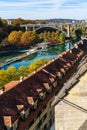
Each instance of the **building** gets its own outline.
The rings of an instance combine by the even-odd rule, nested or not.
[[[50,130],[50,126],[53,124],[54,120],[55,113],[54,112],[54,106],[52,107],[51,105],[54,100],[55,96],[56,95],[57,95],[62,88],[64,84],[73,74],[77,69],[78,65],[79,65],[82,58],[86,55],[87,51],[87,41],[85,40],[79,43],[74,47],[70,50],[68,50],[60,55],[59,54],[58,58],[54,59],[39,69],[35,71],[26,78],[17,83],[18,82],[13,82],[12,87],[10,83],[10,87],[9,84],[3,88],[3,94],[0,95],[0,130]]]
[[[6,20],[8,25],[11,25],[12,24],[12,20],[8,19]]]

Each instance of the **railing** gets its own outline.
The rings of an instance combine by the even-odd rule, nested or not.
[[[76,104],[69,101],[65,99],[62,99],[60,100],[67,104],[81,111],[85,113],[87,113],[87,109],[84,108]]]

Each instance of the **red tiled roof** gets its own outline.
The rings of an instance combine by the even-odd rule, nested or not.
[[[17,85],[20,81],[12,81],[8,83],[4,86],[4,90],[5,92],[11,89]]]

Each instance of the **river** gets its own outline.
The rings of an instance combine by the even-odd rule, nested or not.
[[[20,66],[24,65],[22,66],[28,66],[34,61],[41,58],[47,58],[51,59],[55,58],[61,53],[68,49],[71,49],[74,44],[74,43],[71,42],[73,41],[66,43],[65,44],[52,46],[45,49],[41,50],[40,51],[33,54],[19,61],[17,61],[8,65],[4,66],[5,71],[7,69],[8,69],[9,66],[12,66],[16,67],[17,70]],[[1,61],[11,58],[16,57],[17,56],[21,54],[19,53],[14,53],[16,54],[12,53],[14,54],[9,53],[11,54],[8,53],[7,54],[0,56],[0,61]]]

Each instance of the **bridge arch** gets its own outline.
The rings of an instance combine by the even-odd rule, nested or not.
[[[39,34],[40,33],[41,29],[43,33],[43,30],[47,30],[54,31],[58,30],[65,33],[67,36],[68,38],[70,35],[70,27],[71,23],[66,23],[68,24],[64,24],[66,27],[67,25],[67,33],[64,29],[63,31],[63,26],[64,25],[56,24],[24,24],[19,26],[26,28],[24,29],[27,31],[32,30],[36,30]]]
[[[45,31],[56,32],[57,30],[61,32],[64,32],[66,35],[66,32],[61,29],[57,27],[50,27],[46,26],[44,27],[40,27],[35,29],[37,33],[41,33],[42,32],[43,33]]]

